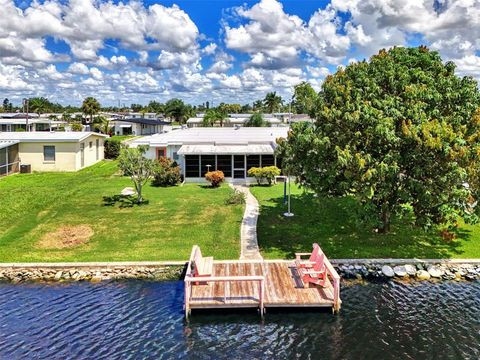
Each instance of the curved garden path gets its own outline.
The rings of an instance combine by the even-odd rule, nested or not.
[[[234,184],[233,186],[235,190],[242,192],[245,196],[246,204],[241,227],[241,253],[240,258],[241,260],[248,259],[262,260],[263,259],[260,253],[257,238],[257,221],[259,213],[259,204],[257,200],[250,191],[248,185],[242,185]]]

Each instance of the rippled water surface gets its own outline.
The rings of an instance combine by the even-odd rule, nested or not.
[[[57,359],[143,358],[242,359],[291,359],[480,359],[480,283],[424,283],[409,285],[395,283],[355,285],[342,288],[343,307],[339,315],[334,316],[329,312],[268,312],[263,323],[254,311],[233,315],[195,313],[189,324],[184,322],[182,311],[183,282],[151,282],[131,281],[98,284],[80,283],[56,285],[0,285],[0,359],[32,358]]]

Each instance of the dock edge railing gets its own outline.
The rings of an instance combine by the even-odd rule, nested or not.
[[[265,299],[265,276],[261,275],[237,276],[209,276],[195,277],[192,273],[192,264],[197,256],[197,252],[201,251],[197,245],[193,245],[190,258],[187,264],[187,268],[185,273],[184,284],[185,291],[184,296],[184,304],[185,316],[187,321],[191,313],[191,309],[190,306],[194,283],[203,282],[224,282],[228,283],[233,282],[248,282],[246,281],[258,282],[259,286],[258,290],[259,294],[258,303],[260,314],[263,318],[265,311],[265,307],[264,303]],[[224,300],[226,295],[224,294]]]
[[[338,313],[340,309],[341,305],[340,294],[340,276],[328,259],[325,255],[324,265],[327,272],[327,274],[331,279],[333,283],[333,294],[334,298],[333,311],[334,313]]]

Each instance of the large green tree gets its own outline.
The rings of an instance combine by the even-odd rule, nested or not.
[[[304,81],[294,86],[294,93],[292,99],[293,110],[298,114],[306,114],[313,115],[315,110],[316,105],[318,100],[318,95],[313,88],[308,82]]]
[[[87,97],[83,102],[81,108],[82,112],[90,118],[90,123],[93,123],[93,116],[97,114],[98,114],[101,108],[100,104],[96,98],[92,97]]]
[[[267,121],[264,118],[262,113],[253,113],[249,118],[244,124],[245,127],[267,127],[268,125]]]
[[[443,63],[438,53],[421,46],[417,48],[398,47],[387,51],[383,50],[366,61],[351,64],[326,78],[322,86],[315,124],[296,124],[288,135],[288,141],[280,141],[279,152],[285,159],[284,164],[305,185],[321,194],[338,196],[353,195],[358,198],[383,232],[389,232],[392,215],[408,207],[412,209],[417,224],[426,227],[436,224],[454,224],[459,217],[474,221],[477,217],[478,207],[472,207],[479,195],[478,180],[480,145],[480,96],[476,81],[469,77],[455,76],[455,65],[451,62]]]
[[[185,122],[187,118],[191,115],[192,107],[184,104],[184,102],[180,99],[175,98],[166,102],[164,110],[165,111],[165,115],[175,119],[174,120],[181,123]]]
[[[205,127],[210,127],[215,126],[216,123],[219,123],[220,127],[223,127],[224,122],[227,117],[226,113],[217,109],[209,109],[205,114],[203,120],[203,124],[201,124]]]

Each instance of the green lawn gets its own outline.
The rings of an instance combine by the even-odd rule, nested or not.
[[[310,251],[312,242],[318,242],[329,257],[336,258],[480,258],[480,225],[463,225],[459,230],[457,239],[452,241],[443,240],[436,232],[426,233],[398,220],[394,222],[391,233],[386,235],[376,234],[368,227],[361,224],[356,215],[356,203],[351,199],[334,199],[316,198],[310,193],[305,193],[296,186],[292,186],[292,212],[296,215],[291,218],[286,218],[281,215],[287,210],[283,203],[283,184],[270,187],[254,186],[252,191],[259,201],[261,206],[261,212],[258,223],[258,240],[263,255],[267,258],[291,258],[296,251]]]
[[[238,258],[240,249],[239,242],[239,229],[243,212],[243,205],[225,205],[224,202],[231,190],[226,185],[215,190],[195,184],[167,188],[145,187],[144,196],[151,202],[147,205],[121,208],[117,205],[113,207],[103,206],[102,197],[118,194],[125,186],[132,186],[129,179],[118,174],[116,163],[105,161],[76,173],[43,173],[14,175],[0,179],[0,262],[69,261],[106,261],[183,260],[188,258],[193,244],[200,245],[204,254],[226,259]],[[49,241],[51,233],[64,226],[77,226],[90,227],[94,234],[88,242],[71,248],[58,249],[50,244],[45,249],[45,241]]]

